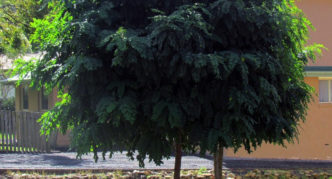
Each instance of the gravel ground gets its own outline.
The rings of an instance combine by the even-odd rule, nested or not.
[[[115,153],[111,159],[107,158],[106,160],[100,159],[95,164],[92,154],[82,156],[82,159],[76,159],[76,153],[70,152],[64,153],[37,154],[0,154],[0,169],[139,169],[138,161],[132,161],[127,158],[125,154]],[[212,160],[207,159],[195,156],[184,156],[182,159],[182,169],[198,169],[204,167],[210,170],[213,166]],[[174,166],[174,156],[169,159],[164,161],[164,163],[160,166],[156,166],[153,162],[149,163],[147,159],[145,163],[145,168],[150,169],[172,169]],[[101,153],[99,156],[101,157]]]
[[[111,159],[107,158],[104,160],[100,159],[97,163],[94,162],[92,154],[85,155],[80,159],[76,159],[76,153],[72,152],[55,152],[57,153],[41,154],[12,154],[0,153],[0,169],[140,169],[137,161],[132,161],[127,158],[125,154],[115,153]],[[291,160],[269,159],[260,159],[236,158],[224,157],[224,167],[231,169],[242,169],[265,168],[293,169],[308,168],[319,168],[332,169],[332,161],[304,160]],[[212,157],[187,156],[183,156],[182,161],[182,169],[198,169],[203,167],[209,169],[213,169],[213,161]],[[169,159],[164,161],[164,165],[156,166],[153,162],[149,163],[147,159],[145,163],[145,168],[150,169],[172,169],[174,166],[174,156]]]

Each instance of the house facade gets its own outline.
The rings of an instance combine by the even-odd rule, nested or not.
[[[7,89],[4,88],[6,86],[10,87],[10,94],[7,94],[7,96],[15,97],[15,111],[38,112],[48,111],[49,107],[54,105],[56,101],[56,92],[54,91],[46,93],[43,89],[38,90],[30,87],[30,77],[26,77],[25,79],[21,80],[21,84],[17,87],[16,83],[19,79],[18,76],[8,78],[8,75],[5,73],[13,68],[13,63],[14,59],[11,59],[3,55],[0,58],[0,87],[3,87],[3,88],[0,88],[0,94]],[[42,55],[37,53],[35,54],[28,54],[20,58],[24,60],[37,59]]]
[[[57,91],[55,90],[50,91],[46,91],[42,88],[38,89],[30,87],[30,76],[22,80],[19,86],[16,85],[16,82],[19,80],[18,77],[13,77],[7,78],[0,79],[0,91],[2,88],[1,87],[7,86],[11,87],[11,92],[12,97],[15,97],[15,112],[38,112],[42,113],[47,111],[47,110],[52,108],[58,100],[57,95]],[[64,135],[58,132],[55,134],[56,140],[52,147],[59,148],[68,148],[70,142],[68,134]],[[29,54],[25,56],[24,55],[23,59],[39,58],[41,54]],[[6,67],[7,71],[12,68],[12,59],[10,62],[6,63]]]
[[[306,72],[305,82],[314,88],[316,93],[313,94],[313,99],[309,106],[305,123],[301,123],[298,129],[299,133],[298,140],[295,139],[293,144],[286,143],[286,148],[270,144],[264,144],[255,151],[249,155],[245,150],[241,150],[234,154],[233,150],[226,150],[226,156],[233,157],[267,158],[292,159],[309,159],[332,160],[332,95],[332,19],[332,1],[328,0],[303,0],[296,3],[304,12],[307,17],[312,23],[316,30],[310,32],[310,37],[309,44],[314,43],[318,43],[322,44],[330,50],[324,50],[322,57],[315,62],[310,62],[305,70]]]
[[[16,111],[37,112],[44,112],[46,111],[56,103],[57,99],[57,94],[55,90],[54,90],[50,92],[46,92],[43,88],[39,90],[29,87],[29,83],[27,82],[23,82],[23,83],[15,88],[15,107]]]
[[[23,83],[15,88],[15,107],[16,111],[35,112],[40,112],[42,113],[53,107],[58,100],[57,96],[57,92],[55,89],[50,92],[46,91],[42,88],[38,90],[34,88],[29,87],[29,83],[27,82],[23,82]],[[55,148],[68,148],[70,144],[69,134],[68,132],[65,136],[59,132],[57,132],[56,137]]]
[[[15,89],[14,85],[10,84],[4,84],[0,83],[0,100],[12,98],[16,97],[15,96]],[[8,58],[4,55],[0,55],[0,80],[4,80],[8,77],[7,76],[6,74],[11,67],[11,64],[12,60]]]

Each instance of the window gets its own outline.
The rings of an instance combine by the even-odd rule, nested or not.
[[[22,109],[28,109],[29,107],[28,92],[28,86],[23,86],[22,89]]]
[[[331,93],[332,87],[332,82],[331,82],[332,80],[319,80],[319,102],[332,102],[332,91]]]
[[[44,88],[42,88],[41,91],[41,109],[43,110],[47,110],[48,108],[48,96],[45,92]]]

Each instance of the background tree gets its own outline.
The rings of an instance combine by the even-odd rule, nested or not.
[[[97,160],[97,150],[112,152],[120,147],[127,150],[128,157],[134,158],[135,150],[141,166],[146,157],[160,165],[164,157],[169,157],[175,143],[177,155],[176,169],[180,168],[181,150],[193,150],[199,148],[202,153],[208,150],[215,155],[215,178],[221,178],[222,160],[222,148],[237,148],[244,146],[248,152],[265,142],[274,143],[283,145],[285,141],[291,141],[297,133],[296,127],[300,121],[304,119],[311,88],[303,82],[303,69],[309,58],[314,59],[321,45],[305,47],[308,30],[310,23],[292,1],[286,0],[261,1],[223,0],[206,1],[202,0],[172,0],[168,1],[148,0],[141,1],[119,0],[108,1],[104,0],[94,1],[82,1],[60,4],[51,18],[35,21],[36,34],[34,36],[36,41],[40,42],[47,53],[32,71],[33,82],[36,86],[43,84],[50,88],[58,87],[62,99],[51,111],[43,115],[41,122],[46,133],[53,128],[60,127],[64,131],[68,128],[72,129],[73,146],[77,148],[78,155],[93,151]],[[46,25],[52,27],[45,31],[40,29]],[[179,178],[179,170],[175,170],[175,178]]]
[[[33,33],[33,29],[30,25],[34,18],[42,18],[45,13],[47,13],[47,8],[43,8],[39,1],[33,0],[0,0],[0,54],[6,54],[7,56],[14,57],[20,54],[33,51],[37,48],[36,44],[30,44],[29,39],[30,35]]]

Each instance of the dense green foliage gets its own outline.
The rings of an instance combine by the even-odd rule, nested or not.
[[[33,51],[34,49],[38,47],[37,44],[31,44],[29,41],[30,35],[34,32],[32,27],[30,25],[34,18],[42,18],[45,13],[47,12],[47,8],[42,8],[42,5],[38,3],[40,1],[32,0],[0,0],[0,54],[5,54],[12,57],[16,56],[20,54]]]
[[[147,156],[159,165],[164,157],[170,157],[174,141],[180,140],[184,149],[200,149],[203,153],[207,150],[215,152],[218,144],[235,149],[244,146],[248,151],[264,142],[282,144],[286,141],[291,141],[297,133],[297,125],[305,116],[307,105],[310,100],[310,87],[303,82],[303,69],[309,58],[314,58],[315,52],[319,52],[320,44],[305,48],[310,23],[291,0],[253,0],[249,1],[239,0],[170,0],[166,1],[154,0],[111,0],[81,0],[56,6],[55,18],[39,20],[35,36],[47,53],[32,72],[33,83],[59,89],[62,100],[49,112],[43,115],[41,120],[44,132],[59,126],[64,132],[68,128],[72,129],[73,145],[80,155],[92,151],[114,151],[119,146],[127,150],[130,157],[134,157],[134,151],[138,152],[137,158],[141,165]],[[54,35],[53,31],[60,23],[62,28]],[[50,24],[52,28],[44,32],[42,28]]]
[[[15,98],[11,97],[12,98],[6,98],[0,99],[0,110],[6,110],[15,111]]]

